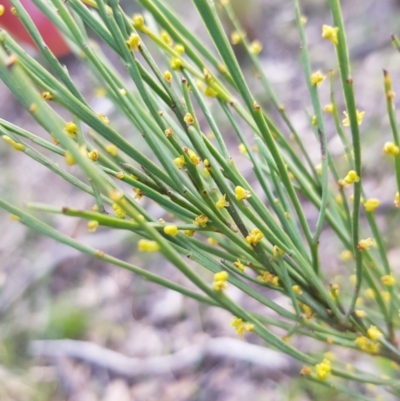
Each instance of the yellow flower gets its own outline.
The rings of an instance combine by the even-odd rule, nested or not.
[[[206,226],[208,221],[208,217],[204,215],[200,215],[196,217],[194,221],[194,224],[196,224],[202,227],[204,227]]]
[[[155,252],[159,251],[160,248],[158,242],[142,239],[138,241],[138,250],[144,252]]]
[[[206,87],[206,89],[204,91],[204,95],[208,97],[213,98],[217,97],[218,93],[210,87]]]
[[[138,50],[140,43],[140,38],[138,34],[136,34],[132,33],[129,38],[126,42],[130,51]]]
[[[207,242],[211,245],[218,245],[218,241],[216,239],[209,237],[208,239],[207,237]]]
[[[92,151],[88,153],[88,158],[93,161],[97,161],[99,157],[99,151],[95,149],[92,150]]]
[[[191,161],[193,165],[198,166],[196,165],[200,164],[201,160],[197,155],[196,153],[189,149],[188,148],[187,152]]]
[[[236,186],[235,188],[235,192],[236,198],[239,202],[240,201],[247,198],[251,197],[251,193],[247,190],[240,186]]]
[[[245,267],[243,263],[240,263],[242,262],[238,259],[237,261],[233,263],[234,266],[243,272],[245,271]]]
[[[182,169],[185,165],[186,164],[184,155],[180,155],[179,157],[174,159],[173,162],[178,168],[178,169]]]
[[[349,261],[353,259],[353,255],[351,251],[349,250],[343,250],[340,255],[340,259],[343,261]]]
[[[110,121],[108,117],[105,115],[101,113],[99,113],[98,116],[103,123],[107,125],[109,125]]]
[[[276,257],[280,256],[284,255],[285,252],[277,246],[275,246],[277,245],[273,246],[272,253],[274,258],[278,258]]]
[[[365,336],[361,336],[356,338],[355,342],[356,344],[360,349],[369,353],[374,354],[378,353],[380,348],[380,344],[378,342],[372,341],[366,337]]]
[[[171,83],[172,81],[172,77],[173,79],[171,72],[169,71],[165,71],[164,74],[164,78],[167,83]]]
[[[64,127],[64,132],[68,134],[71,137],[75,137],[77,133],[78,129],[76,124],[72,122],[67,122]]]
[[[172,137],[173,133],[173,129],[170,127],[168,127],[164,132],[165,136],[168,138]]]
[[[386,286],[390,287],[394,285],[396,283],[396,279],[393,275],[392,272],[391,274],[382,276],[381,278],[381,282]]]
[[[106,146],[105,145],[105,149],[110,155],[115,157],[117,154],[117,147],[114,145],[110,144]]]
[[[99,226],[99,222],[95,220],[90,220],[87,225],[88,227],[88,231],[91,232],[95,232],[98,226]]]
[[[366,316],[366,312],[362,310],[357,310],[357,309],[354,311],[357,317],[360,318],[365,318]]]
[[[176,237],[175,236],[179,233],[178,228],[176,225],[166,225],[163,230],[165,234]]]
[[[144,26],[144,19],[142,15],[140,14],[136,14],[132,17],[133,25],[136,29],[142,29]]]
[[[320,86],[320,85],[326,78],[325,74],[324,76],[320,71],[316,71],[318,72],[312,73],[310,77],[311,84],[314,86]]]
[[[52,100],[53,98],[53,94],[51,92],[45,91],[41,93],[41,95],[43,99],[48,100]]]
[[[173,44],[173,42],[171,38],[167,32],[163,30],[160,35],[161,38],[164,42],[165,43],[169,46],[172,46]]]
[[[363,205],[365,209],[366,212],[373,212],[379,207],[380,203],[379,199],[371,198],[367,200],[366,200]]]
[[[338,34],[339,28],[326,25],[323,25],[322,30],[322,38],[323,38],[330,41],[331,42],[335,45],[338,45]]]
[[[213,287],[215,291],[221,291],[227,288],[227,283],[226,283],[229,277],[229,276],[228,272],[224,271],[222,271],[215,274],[214,273],[214,278]]]
[[[231,43],[234,45],[236,45],[240,43],[241,42],[241,38],[239,33],[237,31],[233,31],[231,34]]]
[[[362,122],[365,112],[361,112],[357,110],[356,111],[357,124],[360,125],[362,124]],[[343,126],[348,127],[350,126],[350,120],[346,111],[344,111],[345,118],[342,120]]]
[[[344,179],[345,184],[349,184],[348,185],[359,181],[360,180],[355,170],[350,170],[347,174],[345,178]]]
[[[243,322],[243,320],[241,318],[235,317],[234,318],[231,322],[231,325],[235,328],[237,333],[240,336],[238,337],[243,337],[243,336],[245,332],[249,332],[254,330],[254,325],[250,323],[246,322]]]
[[[327,379],[331,370],[331,363],[328,359],[324,359],[321,363],[315,365],[317,379],[322,381]]]
[[[383,151],[386,155],[387,154],[391,155],[396,156],[399,154],[400,150],[398,146],[397,146],[392,142],[387,142],[384,144]]]
[[[357,276],[355,274],[351,274],[353,275],[350,275],[349,279],[350,283],[354,285],[356,284]]]
[[[302,310],[305,314],[306,319],[311,319],[314,313],[314,312],[311,307],[304,303],[300,302],[298,302],[299,305]]]
[[[250,53],[257,55],[261,52],[263,47],[262,43],[258,40],[255,40],[250,44],[249,49]]]
[[[193,125],[195,120],[194,120],[193,116],[189,113],[186,113],[184,117],[184,121],[189,125]]]
[[[174,49],[177,53],[181,55],[185,53],[185,49],[183,45],[179,44],[177,44],[174,48]]]
[[[240,153],[244,154],[248,152],[247,151],[246,146],[242,143],[241,143],[238,148],[239,148]]]
[[[195,233],[195,231],[193,230],[184,230],[184,234],[190,237],[192,237]]]
[[[383,335],[382,333],[376,326],[372,325],[368,328],[367,332],[368,336],[371,340],[375,341],[383,337]]]
[[[229,202],[227,201],[226,200],[226,194],[224,194],[216,203],[216,207],[219,209],[223,209],[229,206]]]
[[[125,215],[125,211],[117,204],[116,203],[112,205],[112,207],[114,210],[116,217],[120,219],[124,219]]]
[[[313,115],[311,119],[311,122],[312,126],[317,126],[318,122],[317,117],[316,115]]]
[[[134,194],[135,192],[134,199],[140,200],[144,195],[143,191],[142,190],[138,188],[134,188],[133,190]]]
[[[364,250],[368,250],[371,246],[375,246],[375,240],[371,238],[366,238],[368,239],[364,239],[360,240],[357,246],[357,249],[360,251]]]
[[[323,109],[324,111],[325,112],[329,114],[332,114],[334,110],[334,105],[332,104],[329,104],[325,105]]]
[[[367,288],[364,292],[365,296],[369,299],[375,299],[375,293],[373,289],[371,288]]]
[[[264,235],[263,234],[258,228],[254,228],[246,237],[246,242],[251,245],[257,245],[262,239]]]
[[[318,164],[314,166],[315,169],[317,174],[320,175],[322,174],[322,165],[320,164]]]
[[[303,294],[302,293],[302,291],[299,285],[293,285],[292,288],[293,292],[299,295]]]
[[[170,61],[170,66],[172,70],[176,71],[181,69],[183,65],[183,61],[181,59],[177,58],[172,58]]]

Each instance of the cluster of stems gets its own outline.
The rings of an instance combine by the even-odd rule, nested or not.
[[[294,335],[386,358],[394,363],[400,363],[396,329],[400,327],[398,285],[388,262],[387,251],[374,214],[380,202],[364,193],[360,135],[362,113],[357,108],[344,27],[339,0],[327,0],[332,16],[331,26],[324,23],[321,40],[327,40],[338,58],[329,75],[331,103],[324,107],[319,99],[319,87],[325,77],[319,72],[314,72],[307,45],[305,21],[298,0],[292,1],[300,39],[301,60],[311,102],[309,131],[313,132],[320,147],[320,163],[315,164],[263,70],[260,61],[261,43],[249,41],[229,1],[192,0],[215,46],[210,50],[163,0],[136,0],[148,13],[145,21],[142,15],[128,16],[116,0],[32,0],[59,29],[74,52],[86,66],[101,94],[112,101],[116,110],[131,126],[129,132],[118,130],[114,121],[94,111],[64,67],[48,48],[19,0],[11,0],[16,18],[20,19],[39,49],[46,67],[27,54],[7,32],[0,31],[0,78],[36,121],[50,135],[45,139],[0,118],[0,135],[11,148],[24,153],[88,195],[88,210],[31,203],[30,209],[86,219],[90,233],[107,226],[111,230],[127,230],[137,234],[139,252],[159,252],[199,289],[194,291],[156,274],[85,245],[61,233],[26,211],[0,198],[0,205],[21,223],[80,251],[131,271],[148,280],[179,292],[202,303],[230,311],[238,335],[252,330],[270,346],[302,362],[304,377],[359,397],[360,393],[342,382],[346,380],[383,385],[390,392],[399,395],[400,389],[394,378],[372,375],[349,367],[346,361],[328,361],[317,354],[305,354],[285,340]],[[397,185],[393,190],[395,205],[400,207],[400,144],[390,74],[384,71],[384,87],[393,139],[383,150],[393,159]],[[230,42],[231,35],[233,44],[243,47],[275,112],[269,113],[251,92]],[[346,279],[341,285],[334,282],[323,254],[327,245],[321,237],[324,228],[330,242],[334,237]],[[228,296],[230,286],[234,286],[269,310],[265,315],[243,308]],[[325,125],[334,126],[346,156],[338,163],[329,151]],[[109,47],[127,70],[123,77],[102,51],[99,42]],[[345,103],[346,117],[342,122],[334,90],[336,78],[341,83],[340,104]],[[237,136],[241,153],[226,146],[228,134]],[[274,292],[289,298],[290,308],[283,307],[274,301]],[[147,206],[156,203],[164,213],[157,216],[149,214]],[[313,206],[313,226],[303,210],[306,203]],[[253,175],[245,177],[241,166],[251,163]],[[70,112],[69,122],[59,114],[60,107]],[[87,28],[96,33],[97,41],[89,39]],[[221,22],[221,14],[229,22],[226,30]],[[202,273],[204,269],[210,272],[209,279]],[[284,335],[276,335],[278,327]]]

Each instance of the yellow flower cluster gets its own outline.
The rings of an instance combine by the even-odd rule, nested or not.
[[[366,212],[373,212],[379,207],[380,203],[379,199],[371,198],[369,199],[367,199],[363,204],[364,207]]]
[[[357,124],[360,125],[362,124],[362,122],[365,112],[361,112],[357,110],[356,111]],[[346,111],[344,111],[345,118],[342,120],[343,126],[348,127],[350,126],[350,120]]]
[[[279,256],[283,256],[285,252],[277,246],[275,246],[277,245],[273,246],[272,253],[273,257],[276,258]]]
[[[386,155],[387,154],[391,155],[396,156],[398,155],[400,151],[399,147],[392,142],[387,142],[384,144],[383,151]]]
[[[114,210],[116,217],[120,219],[124,219],[126,214],[125,215],[125,211],[117,204],[115,202],[112,206],[112,207]]]
[[[76,124],[72,122],[67,122],[64,127],[64,132],[66,133],[71,137],[75,137],[75,136],[77,133],[78,129]]]
[[[176,236],[177,235],[179,231],[178,232],[178,227],[175,225],[166,225],[163,230],[165,234],[172,236]]]
[[[262,43],[258,40],[255,40],[250,44],[249,49],[250,53],[257,55],[261,52],[263,47]]]
[[[317,379],[322,381],[327,379],[331,371],[331,364],[330,360],[325,358],[321,363],[315,365]]]
[[[202,227],[204,227],[206,226],[208,221],[208,217],[204,215],[200,215],[196,217],[194,221],[194,224],[196,224]]]
[[[356,182],[359,182],[360,179],[356,171],[354,170],[350,170],[344,179],[340,179],[338,182],[339,185],[344,188]]]
[[[359,251],[368,250],[371,246],[375,246],[375,240],[371,238],[366,238],[368,239],[364,239],[360,240],[357,246],[357,248]]]
[[[115,157],[117,154],[117,147],[115,145],[111,144],[110,144],[106,146],[105,145],[105,149],[110,155]]]
[[[217,92],[210,87],[206,87],[203,93],[207,97],[213,98],[217,97],[218,93],[219,92]]]
[[[311,74],[310,79],[312,85],[315,86],[320,86],[322,82],[326,79],[326,76],[321,73],[321,71],[316,71],[315,73]]]
[[[238,337],[243,337],[244,333],[246,332],[250,332],[254,330],[254,325],[248,322],[244,322],[241,318],[235,317],[234,318],[231,322],[231,325],[235,328],[237,333],[240,336]]]
[[[338,34],[339,28],[326,25],[323,25],[322,30],[322,38],[323,38],[330,41],[331,42],[335,45],[338,45]]]
[[[126,42],[130,51],[134,51],[139,49],[140,42],[140,38],[138,34],[136,34],[132,33]]]
[[[329,114],[332,114],[334,110],[334,105],[330,103],[330,104],[325,105],[323,109],[324,111],[325,112]]]
[[[226,200],[226,194],[224,194],[216,203],[216,207],[219,209],[223,209],[229,206],[229,202],[227,201]]]
[[[279,277],[267,271],[257,277],[257,279],[262,282],[271,284],[275,286],[279,286]]]
[[[263,234],[258,228],[254,228],[246,237],[246,242],[251,245],[257,245],[262,239],[264,235]]]
[[[380,345],[377,341],[372,341],[368,338],[364,336],[361,336],[356,338],[355,342],[358,348],[359,348],[364,351],[373,354],[379,353]]]
[[[301,295],[303,293],[300,286],[298,285],[293,285],[292,288],[293,292],[299,295]]]
[[[95,149],[92,150],[92,151],[88,153],[88,158],[93,161],[97,161],[99,157],[99,151]]]
[[[160,248],[158,243],[154,241],[142,239],[138,241],[138,250],[144,252],[155,252],[159,251]]]
[[[247,198],[251,197],[251,193],[247,190],[240,186],[236,186],[235,188],[235,192],[236,198],[239,202],[240,201]]]
[[[245,271],[245,267],[243,263],[238,259],[237,261],[232,264],[241,271],[243,272]]]
[[[221,291],[227,288],[227,281],[229,277],[229,276],[228,272],[224,271],[222,271],[215,274],[214,275],[213,289],[216,291]]]
[[[194,121],[194,117],[189,113],[186,113],[184,117],[184,121],[189,125],[193,125],[195,120]]]
[[[376,326],[372,325],[368,328],[367,332],[368,336],[371,340],[376,341],[383,337],[383,335],[382,333]]]
[[[91,232],[95,232],[98,226],[99,226],[99,222],[95,220],[90,220],[87,225],[88,227],[88,231]]]
[[[180,156],[174,159],[173,162],[178,168],[178,169],[182,169],[185,165],[186,163],[184,155],[180,155]]]
[[[396,278],[392,275],[394,274],[388,274],[390,275],[385,275],[381,277],[381,281],[384,285],[389,287],[393,286],[396,282]]]

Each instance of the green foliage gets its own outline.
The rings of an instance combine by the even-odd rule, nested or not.
[[[395,363],[400,362],[395,330],[400,326],[398,285],[388,262],[386,248],[374,214],[380,201],[368,198],[364,192],[360,132],[363,113],[357,109],[344,26],[339,0],[328,0],[334,27],[324,26],[321,41],[326,39],[337,56],[336,72],[329,73],[331,104],[323,107],[319,99],[319,86],[326,77],[312,69],[299,2],[293,0],[301,47],[301,59],[312,106],[309,116],[310,126],[321,146],[321,164],[315,167],[300,137],[262,69],[258,56],[262,44],[249,42],[228,1],[192,0],[215,46],[211,50],[185,25],[163,0],[137,0],[148,12],[145,20],[140,16],[128,17],[115,0],[68,0],[51,0],[52,8],[43,0],[32,0],[58,26],[73,50],[92,74],[96,83],[130,125],[130,133],[117,130],[106,116],[96,114],[59,62],[43,43],[38,32],[18,0],[12,0],[20,18],[51,68],[51,72],[31,57],[3,30],[0,34],[0,77],[30,114],[54,139],[42,138],[0,119],[0,134],[9,145],[47,167],[93,199],[94,210],[77,210],[73,205],[61,208],[40,204],[29,204],[31,209],[77,217],[88,221],[88,230],[93,232],[100,227],[132,231],[142,238],[138,243],[139,251],[160,253],[187,277],[200,291],[195,291],[73,240],[19,208],[0,199],[0,206],[10,212],[16,220],[56,240],[209,305],[224,308],[234,316],[233,324],[239,335],[253,330],[270,346],[304,363],[302,372],[306,378],[362,399],[369,399],[355,387],[349,386],[341,379],[383,385],[397,396],[400,390],[395,378],[373,375],[348,367],[346,361],[329,361],[320,355],[307,355],[275,334],[275,327],[284,330],[287,337],[297,335],[375,355]],[[263,89],[276,110],[274,115],[268,113],[252,94],[219,17],[219,12],[226,16],[236,31],[234,41],[242,45],[258,73]],[[321,232],[326,227],[344,252],[340,261],[351,284],[340,286],[328,275]],[[400,185],[399,139],[390,76],[386,71],[383,81],[394,142],[385,145],[385,152],[392,157],[399,191]],[[232,285],[274,312],[264,316],[239,306],[225,292]],[[327,142],[325,124],[333,123],[347,157],[345,169],[331,155]],[[97,44],[86,36],[88,27],[119,57],[130,79],[122,77]],[[80,334],[84,317],[68,314],[58,319],[61,335]],[[226,131],[234,133],[240,141],[241,158],[233,158],[226,142]],[[142,198],[158,205],[168,216],[168,222],[159,220],[144,207]],[[340,81],[347,117],[341,122],[335,90],[335,81]],[[275,291],[288,298],[293,308],[282,308],[267,291]],[[362,310],[356,307],[361,289],[368,291],[371,298]],[[312,205],[316,225],[312,226],[305,215],[304,200]],[[246,179],[243,172],[244,157],[251,164],[254,176]],[[66,122],[57,111],[61,106],[72,115]],[[87,183],[80,179],[73,163],[88,177]],[[151,41],[159,52],[149,53],[147,46]],[[50,159],[41,152],[41,148],[53,153]],[[229,127],[219,124],[222,115]],[[400,201],[393,188],[396,207]],[[353,192],[352,203],[347,197]]]

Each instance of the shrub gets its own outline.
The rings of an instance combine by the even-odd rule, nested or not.
[[[364,115],[357,107],[345,33],[339,0],[328,0],[333,22],[321,26],[321,40],[328,40],[337,57],[337,70],[326,75],[313,69],[306,42],[305,25],[297,0],[293,2],[301,46],[301,58],[312,107],[309,117],[309,127],[320,143],[321,163],[316,166],[261,67],[258,55],[263,48],[259,40],[250,43],[228,1],[192,0],[214,43],[212,50],[193,34],[163,0],[137,0],[148,12],[145,19],[142,15],[127,16],[116,0],[52,0],[52,8],[43,0],[33,0],[58,28],[93,76],[94,80],[132,127],[132,133],[119,132],[106,116],[96,114],[60,63],[43,42],[37,30],[18,0],[11,0],[18,16],[34,40],[51,71],[30,56],[4,31],[0,33],[0,77],[33,118],[50,134],[47,140],[1,119],[0,134],[8,144],[45,166],[95,200],[93,211],[37,204],[28,204],[31,209],[86,219],[90,233],[103,226],[113,230],[127,230],[139,234],[138,251],[157,252],[179,269],[200,291],[196,291],[71,239],[20,208],[0,199],[0,205],[21,223],[82,252],[133,272],[147,279],[209,305],[225,309],[232,314],[232,325],[240,336],[252,330],[271,347],[291,356],[304,364],[301,372],[306,378],[368,400],[354,387],[344,385],[343,380],[381,385],[398,397],[400,390],[394,378],[370,374],[349,366],[348,361],[332,361],[317,354],[305,354],[275,333],[275,328],[283,329],[289,337],[294,334],[400,363],[400,356],[396,336],[399,320],[398,284],[388,261],[384,240],[375,218],[379,200],[368,197],[364,190],[360,130]],[[223,13],[235,29],[231,36],[232,43],[243,47],[257,72],[263,90],[277,112],[269,113],[251,92],[219,17]],[[394,140],[385,144],[384,152],[392,158],[398,186],[392,190],[395,206],[400,207],[400,177],[399,138],[390,74],[384,71],[384,86],[388,113]],[[330,275],[324,251],[328,244],[320,238],[324,227],[341,247],[340,262],[348,279],[339,286]],[[264,316],[242,307],[226,294],[232,285],[272,311]],[[120,75],[98,45],[87,36],[87,28],[117,54],[130,80]],[[329,150],[325,126],[333,123],[347,159],[336,160]],[[142,206],[142,197],[155,203],[168,214],[168,222],[158,219]],[[241,158],[233,159],[226,140],[228,130],[239,138]],[[331,103],[322,107],[319,97],[320,85],[326,85],[330,83]],[[334,87],[340,82],[346,112],[342,121]],[[275,291],[288,298],[291,308],[285,308],[273,300]],[[241,163],[247,158],[255,175],[247,179],[242,172]],[[305,203],[313,205],[315,227],[305,213]],[[75,164],[88,180],[73,175],[69,166]],[[360,290],[366,291],[369,298],[364,308],[360,306]],[[62,107],[72,115],[69,121],[60,116]],[[50,159],[40,149],[52,152]],[[165,68],[160,54],[169,65]]]

